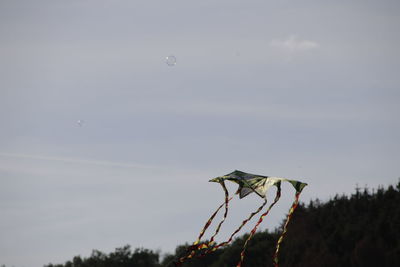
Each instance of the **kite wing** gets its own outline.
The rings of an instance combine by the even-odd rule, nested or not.
[[[292,184],[296,191],[300,193],[307,184],[299,181],[291,180],[284,178],[246,173],[241,171],[235,170],[235,171],[226,175],[214,178],[209,181],[221,183],[223,181],[228,180],[237,183],[239,186],[237,192],[240,198],[243,198],[253,192],[263,198],[266,198],[266,194],[269,188],[273,186],[279,186],[282,181],[286,181]]]

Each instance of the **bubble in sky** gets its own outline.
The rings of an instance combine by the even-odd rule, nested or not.
[[[78,120],[77,123],[79,127],[82,127],[84,122],[83,120]]]
[[[176,64],[176,57],[172,55],[170,55],[166,57],[166,64],[169,66],[175,66]]]

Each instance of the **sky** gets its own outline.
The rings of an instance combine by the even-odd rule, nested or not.
[[[0,265],[34,267],[50,263],[62,263],[78,255],[88,257],[93,249],[109,252],[126,244],[157,250],[162,254],[174,251],[177,245],[193,241],[212,212],[224,199],[223,190],[208,180],[236,169],[252,173],[297,179],[308,183],[301,198],[306,203],[311,199],[327,200],[337,194],[352,194],[356,186],[374,188],[397,183],[400,172],[400,87],[400,34],[399,1],[343,1],[173,0],[168,1],[94,0],[0,0]],[[240,200],[235,199],[230,206],[231,213],[219,240],[224,239],[252,211],[263,202],[257,195]],[[261,228],[273,230],[282,221],[290,206],[294,193],[290,186],[284,185],[282,197]],[[166,64],[169,56],[176,57],[176,64]],[[236,187],[229,184],[232,194]]]

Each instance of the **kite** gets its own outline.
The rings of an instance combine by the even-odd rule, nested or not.
[[[274,200],[260,217],[255,226],[254,226],[245,242],[240,255],[240,260],[235,267],[241,267],[243,262],[247,245],[254,235],[264,218],[278,201],[281,195],[281,182],[288,182],[295,188],[295,197],[288,214],[281,233],[278,239],[273,257],[273,263],[275,267],[278,267],[278,256],[281,244],[286,234],[289,222],[299,202],[300,195],[303,189],[308,184],[298,181],[284,178],[259,175],[247,173],[236,170],[231,173],[209,180],[209,182],[215,182],[221,185],[225,194],[225,200],[209,218],[201,231],[197,239],[192,245],[188,247],[186,256],[182,256],[175,262],[175,266],[180,266],[187,260],[196,257],[200,258],[205,256],[230,243],[235,235],[242,229],[244,225],[248,222],[266,206],[267,202],[267,191],[274,186],[276,187],[276,194]],[[249,215],[235,231],[231,235],[228,240],[220,243],[214,241],[227,217],[228,213],[229,201],[233,198],[230,197],[224,181],[231,181],[239,185],[237,193],[241,199],[254,192],[264,200],[261,206]],[[224,213],[214,232],[209,241],[205,242],[200,242],[203,236],[215,217],[224,206]]]

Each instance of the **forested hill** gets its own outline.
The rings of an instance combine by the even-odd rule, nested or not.
[[[400,266],[400,180],[397,185],[370,191],[366,189],[357,189],[352,196],[336,196],[328,202],[311,201],[308,205],[301,204],[297,209],[290,224],[287,234],[280,251],[280,266],[305,266],[309,267],[352,266]],[[170,266],[173,259],[184,254],[186,245],[177,247],[175,255],[169,255],[161,261],[159,253],[151,250],[141,249],[131,250],[129,246],[119,248],[114,252],[107,254],[95,250],[89,258],[83,258],[77,256],[64,264],[50,264],[44,267],[143,267]],[[260,232],[256,234],[249,244],[243,266],[272,266],[272,257],[280,229],[273,232]],[[200,267],[207,266],[217,267],[222,266],[232,267],[237,265],[244,240],[248,236],[245,234],[237,239],[229,246],[203,258],[189,261],[182,266]]]

